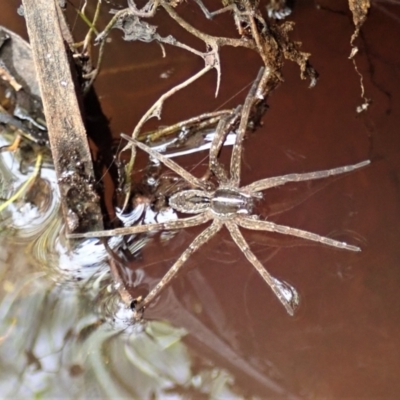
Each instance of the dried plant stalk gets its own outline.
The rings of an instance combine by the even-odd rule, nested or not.
[[[99,203],[99,198],[94,189],[95,179],[87,137],[80,110],[73,78],[71,74],[71,68],[58,18],[57,3],[53,0],[23,0],[24,11],[44,108],[53,158],[59,184],[63,214],[69,232],[78,231],[82,232],[102,229],[102,214]]]

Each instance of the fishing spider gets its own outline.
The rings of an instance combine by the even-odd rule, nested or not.
[[[209,182],[197,178],[171,160],[142,143],[122,133],[123,137],[175,172],[196,189],[182,190],[172,195],[169,200],[169,205],[178,212],[196,215],[162,223],[158,223],[113,229],[114,230],[76,234],[70,234],[68,238],[89,237],[101,237],[132,234],[153,231],[182,229],[199,225],[211,220],[211,225],[198,235],[154,288],[144,298],[140,297],[132,302],[132,306],[136,312],[141,312],[172,280],[189,257],[216,234],[223,226],[227,228],[233,240],[269,286],[289,313],[292,316],[299,302],[299,297],[295,289],[290,285],[273,277],[263,266],[251,250],[238,227],[246,229],[275,232],[298,237],[346,250],[360,251],[359,247],[306,231],[259,219],[256,215],[252,215],[254,200],[262,198],[261,191],[287,183],[318,179],[351,171],[368,165],[370,161],[364,161],[357,164],[332,169],[300,174],[290,174],[277,177],[262,179],[246,186],[240,187],[240,178],[242,143],[250,115],[251,108],[259,95],[257,91],[261,78],[260,73],[246,99],[242,110],[237,109],[235,114],[220,120],[213,139],[209,157],[209,168],[216,178],[219,185],[215,191]],[[232,152],[229,177],[217,158],[227,134],[241,118]]]

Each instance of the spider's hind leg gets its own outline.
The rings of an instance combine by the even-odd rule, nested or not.
[[[307,231],[283,225],[281,225],[268,221],[255,220],[255,219],[248,217],[244,217],[239,220],[238,224],[242,227],[246,229],[264,231],[274,232],[297,237],[331,246],[337,248],[358,252],[362,250],[358,246],[350,245],[345,242],[338,241],[327,237],[323,236]]]
[[[196,237],[192,243],[188,247],[181,255],[160,281],[150,292],[144,299],[140,298],[136,299],[136,303],[133,304],[136,312],[143,312],[144,308],[154,299],[158,296],[177,274],[183,265],[191,255],[216,234],[220,230],[223,225],[220,221],[214,220],[212,224]]]
[[[263,266],[251,250],[236,224],[229,221],[225,223],[233,239],[243,253],[260,274],[264,280],[270,287],[285,308],[289,315],[293,316],[299,304],[300,300],[297,290],[287,283],[279,280],[270,275],[268,271]]]

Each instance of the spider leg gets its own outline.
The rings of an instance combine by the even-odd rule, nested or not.
[[[265,68],[261,68],[245,100],[240,121],[239,128],[237,129],[236,140],[232,151],[230,167],[230,173],[232,184],[237,187],[239,187],[240,182],[242,146],[242,142],[244,138],[245,132],[246,132],[252,106],[257,98],[257,90],[261,81],[264,76]]]
[[[201,188],[205,190],[207,189],[207,184],[203,181],[197,178],[176,163],[170,159],[164,156],[158,152],[152,149],[148,146],[138,141],[127,135],[122,133],[120,136],[132,143],[139,148],[147,153],[152,157],[160,161],[161,162],[180,176],[193,186]]]
[[[214,174],[217,178],[220,183],[228,183],[228,177],[226,171],[218,160],[218,156],[220,152],[227,135],[233,128],[237,120],[240,115],[240,109],[239,107],[234,111],[233,115],[226,116],[221,118],[217,126],[215,135],[214,135],[210,150],[209,159],[209,168]]]
[[[247,191],[256,192],[279,186],[284,184],[288,182],[295,182],[311,180],[319,179],[324,178],[331,176],[349,172],[363,167],[370,164],[370,160],[366,160],[359,163],[331,169],[318,171],[307,173],[293,174],[289,174],[277,177],[267,178],[255,182],[242,188]]]
[[[192,243],[188,247],[181,255],[160,281],[150,292],[143,300],[137,302],[135,306],[136,311],[140,311],[145,307],[156,297],[160,294],[162,290],[166,287],[179,271],[180,269],[190,256],[196,251],[219,231],[223,225],[221,221],[215,219],[212,224],[196,237]]]
[[[334,247],[354,251],[362,251],[359,247],[347,244],[346,242],[342,242],[332,239],[313,233],[307,231],[278,224],[268,221],[255,220],[255,219],[248,217],[243,217],[238,220],[238,225],[244,228],[254,230],[260,230],[274,232],[294,236],[313,241],[328,245]]]
[[[212,218],[206,213],[202,213],[191,217],[179,219],[162,223],[158,223],[139,225],[124,227],[108,230],[96,231],[84,233],[75,233],[67,234],[67,239],[84,238],[89,238],[108,237],[118,235],[129,235],[146,232],[166,230],[170,230],[181,229],[202,224],[210,220]]]
[[[264,280],[270,287],[290,315],[293,316],[296,309],[299,304],[299,296],[296,290],[290,285],[271,276],[267,270],[263,266],[251,250],[249,246],[235,223],[228,221],[225,224],[231,235],[234,241],[247,258],[260,274]]]

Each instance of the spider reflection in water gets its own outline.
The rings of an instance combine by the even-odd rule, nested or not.
[[[136,299],[133,304],[136,312],[141,312],[169,284],[189,257],[216,234],[223,226],[227,228],[232,238],[246,257],[257,270],[291,316],[299,303],[299,296],[292,286],[271,276],[253,253],[238,227],[253,230],[275,232],[298,237],[335,247],[352,251],[360,251],[359,247],[306,231],[263,220],[252,214],[254,200],[262,198],[261,191],[291,182],[307,181],[345,173],[368,165],[370,161],[364,161],[357,164],[326,170],[308,173],[292,174],[263,179],[246,186],[240,187],[240,180],[242,141],[247,127],[251,109],[257,98],[257,92],[261,77],[261,73],[250,90],[242,110],[238,108],[232,116],[226,117],[219,122],[210,150],[209,161],[209,168],[217,180],[219,186],[215,191],[211,183],[197,178],[174,162],[142,143],[122,134],[123,137],[171,169],[196,189],[181,190],[169,198],[169,205],[178,212],[196,215],[186,218],[181,218],[173,221],[128,227],[105,231],[69,235],[70,238],[85,237],[100,237],[133,234],[143,232],[180,229],[199,225],[212,220],[212,224],[196,237],[159,282],[146,297]],[[239,120],[239,124],[232,152],[229,176],[217,159],[227,133],[235,127]]]

